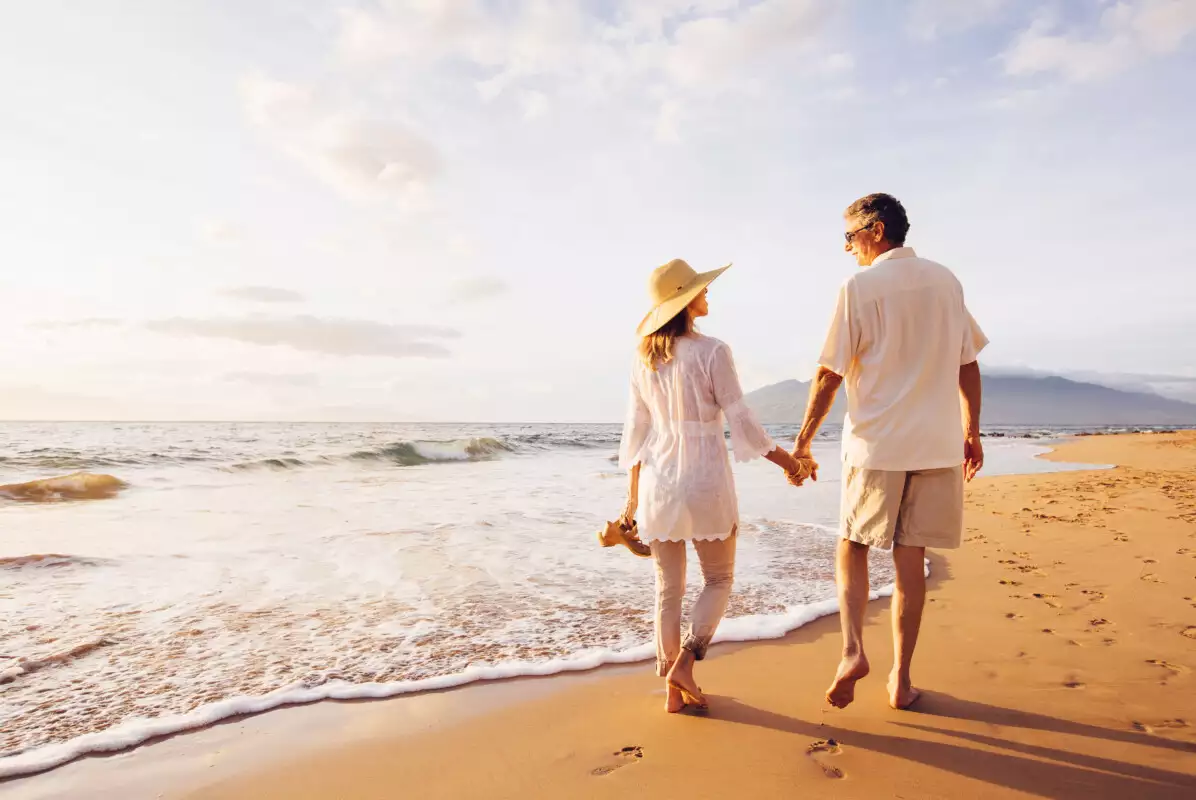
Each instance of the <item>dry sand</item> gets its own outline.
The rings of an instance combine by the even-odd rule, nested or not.
[[[855,704],[844,710],[828,709],[822,696],[838,662],[838,619],[824,618],[776,642],[715,647],[698,672],[712,705],[704,715],[665,715],[660,682],[646,665],[577,677],[471,687],[431,697],[455,710],[421,726],[397,722],[431,698],[406,697],[368,705],[373,723],[368,736],[336,736],[288,757],[277,747],[271,760],[223,777],[192,767],[173,770],[161,796],[190,798],[526,798],[727,797],[958,798],[1019,797],[1080,798],[1196,798],[1196,433],[1081,438],[1052,454],[1060,460],[1119,465],[1117,469],[979,480],[969,487],[965,545],[959,551],[931,555],[932,582],[913,677],[926,694],[911,712],[889,710],[883,686],[892,656],[887,601],[870,604],[866,636],[874,674],[859,685]],[[294,730],[312,731],[330,712],[315,707],[276,712]],[[95,796],[104,782],[104,759],[79,768]],[[495,692],[534,686],[513,702],[494,703]],[[155,760],[155,744],[130,755]],[[237,745],[250,752],[255,745],[244,736]]]

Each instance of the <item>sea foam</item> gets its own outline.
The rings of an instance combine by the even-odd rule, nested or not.
[[[350,683],[334,681],[315,687],[306,687],[298,683],[256,697],[238,696],[201,706],[188,713],[148,719],[128,719],[117,726],[0,759],[0,780],[49,770],[87,754],[115,752],[135,747],[155,738],[204,727],[232,717],[259,713],[285,706],[305,704],[326,700],[359,700],[388,698],[406,694],[460,687],[474,682],[585,671],[608,665],[642,662],[655,658],[655,645],[646,643],[622,650],[594,648],[562,658],[544,661],[514,661],[488,666],[470,666],[457,673],[424,679],[379,683]],[[780,638],[818,618],[837,613],[838,599],[829,599],[788,609],[784,613],[752,615],[724,620],[714,638],[713,643],[747,642]],[[889,584],[870,593],[870,599],[892,596],[894,585]],[[931,574],[927,560],[926,575]]]

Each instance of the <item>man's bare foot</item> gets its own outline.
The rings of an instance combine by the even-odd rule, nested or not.
[[[869,674],[870,667],[864,653],[853,656],[845,656],[841,662],[834,680],[826,693],[826,699],[829,704],[838,708],[845,708],[853,702],[856,682]]]
[[[908,678],[903,680],[893,673],[889,678],[888,689],[890,706],[896,710],[908,710],[922,695],[920,690],[912,686]]]
[[[665,710],[669,713],[677,713],[684,709],[686,705],[682,697],[680,690],[666,683],[666,699]]]

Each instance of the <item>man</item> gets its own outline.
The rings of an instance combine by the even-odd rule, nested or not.
[[[984,464],[980,437],[981,379],[976,357],[988,341],[967,310],[959,281],[947,267],[918,257],[904,242],[910,225],[903,205],[888,194],[873,194],[856,201],[845,211],[845,248],[864,269],[847,280],[841,289],[793,456],[812,462],[810,446],[832,405],[838,388],[845,382],[848,406],[842,437],[843,477],[840,538],[837,551],[837,581],[844,646],[842,660],[826,696],[831,705],[842,708],[853,702],[855,683],[870,672],[862,640],[863,616],[869,596],[868,557],[870,547],[891,548],[897,575],[892,607],[895,662],[887,687],[892,708],[907,709],[920,695],[911,682],[910,671],[925,601],[924,548],[958,548],[962,536],[964,480],[971,480]]]

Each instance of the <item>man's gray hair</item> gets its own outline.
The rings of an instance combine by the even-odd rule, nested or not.
[[[851,204],[844,213],[847,218],[860,217],[863,224],[870,225],[878,221],[884,223],[884,238],[895,246],[903,246],[910,227],[906,212],[902,204],[893,196],[883,193],[874,193],[859,199]]]

